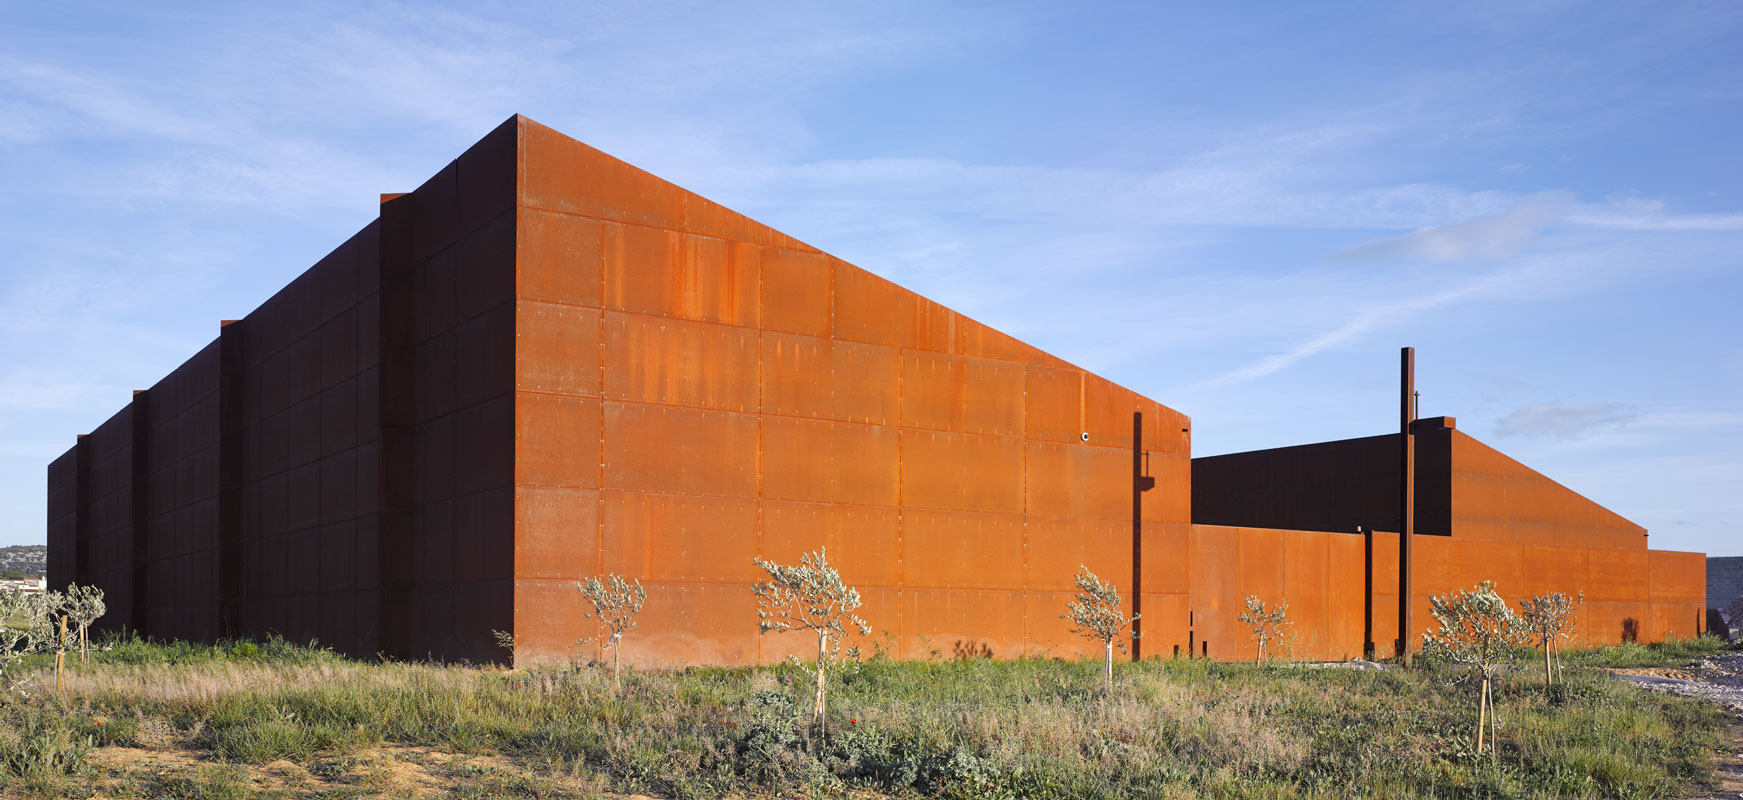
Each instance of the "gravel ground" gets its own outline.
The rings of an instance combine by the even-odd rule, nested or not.
[[[1693,666],[1677,669],[1615,670],[1617,676],[1650,690],[1670,692],[1715,701],[1735,713],[1743,713],[1743,653],[1725,653],[1708,658]]]
[[[1652,691],[1670,692],[1715,701],[1736,715],[1743,715],[1743,653],[1719,654],[1687,668],[1662,669],[1614,670],[1616,676]],[[1687,800],[1713,800],[1743,798],[1743,716],[1736,716],[1728,727],[1726,739],[1715,761],[1711,788]]]

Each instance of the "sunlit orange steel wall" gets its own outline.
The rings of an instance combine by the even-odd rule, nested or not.
[[[576,639],[591,633],[575,580],[610,571],[642,580],[650,602],[625,656],[640,664],[766,662],[803,649],[802,637],[756,635],[753,555],[788,562],[819,546],[862,593],[874,634],[864,645],[902,657],[1086,653],[1059,617],[1080,563],[1117,583],[1143,614],[1142,654],[1250,657],[1250,639],[1234,618],[1248,593],[1292,604],[1297,658],[1358,655],[1363,639],[1364,540],[1350,533],[1193,525],[1189,422],[1185,416],[530,121],[515,116],[411,193],[382,196],[381,216],[49,465],[50,579],[98,584],[110,592],[109,626],[189,639],[274,632],[361,655],[503,660],[491,632],[514,631],[521,661],[591,655]],[[1422,435],[1431,483],[1421,507],[1454,538],[1426,536],[1418,583],[1427,593],[1489,577],[1488,562],[1544,559],[1545,588],[1587,589],[1595,632],[1634,622],[1643,640],[1678,631],[1693,585],[1687,555],[1590,549],[1587,527],[1631,532],[1533,482],[1535,474],[1453,431],[1450,424]],[[1249,475],[1286,495],[1318,479],[1371,515],[1385,505],[1390,436],[1358,441],[1333,471],[1273,467]],[[1301,528],[1343,523],[1349,509],[1313,499],[1311,524],[1244,519],[1225,524]],[[1376,535],[1376,609],[1387,609],[1395,540]],[[1541,495],[1545,512],[1514,513],[1514,497]],[[1376,613],[1376,640],[1390,640],[1386,613]],[[1291,507],[1274,496],[1253,508]]]
[[[625,643],[626,657],[641,663],[765,662],[805,648],[803,636],[757,637],[752,587],[755,555],[787,563],[820,546],[862,595],[873,641],[898,656],[1078,651],[1059,616],[1080,563],[1129,589],[1132,577],[1134,413],[1141,415],[1138,446],[1157,487],[1142,493],[1145,617],[1156,649],[1184,638],[1189,424],[1184,416],[544,127],[522,121],[515,327],[515,630],[522,657],[567,657],[590,630],[575,577],[609,571],[641,579],[650,594],[640,631]]]

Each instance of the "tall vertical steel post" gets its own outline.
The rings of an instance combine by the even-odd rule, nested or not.
[[[1401,460],[1399,555],[1397,656],[1408,666],[1410,662],[1409,641],[1411,626],[1412,563],[1411,556],[1411,542],[1414,530],[1415,480],[1414,440],[1412,424],[1416,417],[1414,381],[1415,361],[1414,347],[1403,347],[1401,353],[1401,404],[1400,408]]]

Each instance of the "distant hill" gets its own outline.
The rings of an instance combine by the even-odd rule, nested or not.
[[[32,577],[45,575],[47,566],[47,545],[18,545],[20,546],[0,547],[0,572],[8,570],[19,570]]]

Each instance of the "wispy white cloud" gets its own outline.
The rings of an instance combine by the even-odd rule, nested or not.
[[[1530,402],[1523,405],[1498,420],[1494,427],[1495,435],[1503,437],[1526,436],[1548,436],[1563,439],[1577,438],[1598,428],[1628,425],[1640,419],[1639,407],[1624,403],[1546,403]]]
[[[1333,258],[1355,261],[1367,261],[1398,258],[1414,258],[1435,261],[1462,261],[1474,258],[1505,259],[1515,256],[1547,227],[1565,214],[1572,200],[1562,193],[1546,193],[1525,198],[1506,211],[1499,214],[1438,226],[1423,228],[1395,238],[1358,245],[1336,253]]]

